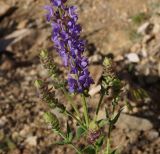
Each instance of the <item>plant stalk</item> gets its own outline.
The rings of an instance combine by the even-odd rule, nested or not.
[[[107,149],[106,154],[110,154],[110,138],[108,138],[107,141]]]
[[[75,149],[75,150],[78,154],[82,154],[82,152],[71,143],[72,144],[69,144],[71,147]]]
[[[101,105],[104,97],[104,94],[102,94],[100,98],[99,102],[96,109],[96,114],[94,119],[95,119],[96,122],[97,118],[100,108]]]
[[[87,128],[89,127],[89,120],[88,109],[86,99],[83,93],[81,96],[82,97],[83,109],[85,120]]]

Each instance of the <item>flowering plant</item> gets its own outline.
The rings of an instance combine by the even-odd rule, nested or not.
[[[115,75],[112,69],[112,63],[110,59],[106,58],[103,63],[104,71],[101,80],[100,100],[97,104],[95,114],[92,118],[88,111],[88,98],[90,97],[89,92],[90,85],[95,83],[90,75],[88,68],[88,59],[84,55],[85,45],[85,41],[81,39],[80,35],[81,31],[81,26],[77,23],[78,17],[76,13],[76,6],[67,6],[67,0],[50,0],[50,5],[44,6],[47,11],[46,18],[48,22],[50,22],[53,29],[52,32],[52,39],[55,49],[60,56],[64,65],[68,71],[68,77],[67,81],[59,78],[58,69],[55,64],[53,59],[51,58],[46,50],[41,51],[40,55],[40,59],[45,69],[47,69],[50,77],[51,77],[54,89],[49,87],[47,82],[42,80],[36,80],[35,83],[36,86],[39,90],[40,96],[43,101],[47,102],[51,109],[58,109],[60,113],[66,116],[71,118],[76,121],[77,127],[76,131],[72,130],[68,122],[66,122],[66,131],[63,131],[56,115],[51,112],[44,113],[44,120],[52,126],[52,130],[57,134],[61,136],[62,140],[56,144],[63,145],[68,145],[74,148],[78,154],[96,154],[100,153],[109,154],[115,154],[117,150],[111,150],[110,144],[111,132],[120,115],[122,108],[120,108],[118,103],[120,96],[122,85],[119,79]],[[105,118],[101,119],[98,118],[98,115],[103,102],[104,97],[112,92],[112,96],[111,102],[112,106],[111,109],[105,107]],[[71,106],[72,111],[68,110],[64,103],[61,103],[56,97],[55,90],[59,90],[63,92]],[[73,95],[80,95],[82,99],[83,112],[81,113],[73,99]],[[76,139],[78,144],[79,138],[82,138],[86,141],[83,146],[76,147],[79,145],[74,143]],[[109,128],[108,129],[107,133],[105,128]],[[119,108],[118,111],[115,109]]]

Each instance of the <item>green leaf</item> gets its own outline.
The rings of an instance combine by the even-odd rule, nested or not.
[[[81,127],[78,127],[76,134],[77,139],[78,139],[85,133],[85,129]]]
[[[111,120],[111,124],[113,125],[117,122],[120,115],[123,109],[124,108],[120,109],[116,116]]]
[[[73,134],[68,122],[67,123],[67,137],[68,141],[70,141],[71,142],[73,138]]]
[[[103,127],[107,124],[109,124],[109,120],[107,119],[102,119],[97,122],[99,127],[102,128]]]
[[[96,141],[96,145],[100,148],[103,144],[104,138],[106,136],[102,136]]]
[[[83,153],[85,154],[96,154],[95,148],[91,145],[87,147],[83,150]]]

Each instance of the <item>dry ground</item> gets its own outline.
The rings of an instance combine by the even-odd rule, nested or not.
[[[80,0],[76,2],[78,7],[79,17],[79,21],[83,27],[83,32],[82,36],[87,40],[87,52],[91,64],[90,69],[93,76],[97,83],[102,73],[102,59],[106,56],[112,57],[116,64],[117,75],[123,80],[127,82],[129,91],[133,91],[133,89],[142,88],[147,92],[148,97],[136,100],[131,96],[129,92],[125,99],[130,101],[133,107],[133,113],[125,110],[113,134],[113,145],[118,147],[122,154],[160,154],[160,148],[159,128],[160,124],[160,98],[159,100],[160,89],[160,0]],[[52,144],[58,139],[44,124],[42,116],[44,111],[48,110],[47,105],[38,99],[36,93],[33,83],[37,77],[46,78],[46,73],[40,64],[38,57],[39,52],[42,48],[46,48],[53,53],[55,61],[61,66],[58,56],[52,49],[52,44],[50,40],[51,30],[50,26],[45,22],[43,6],[49,2],[42,0],[0,0],[0,7],[3,6],[4,12],[0,11],[0,153],[5,154],[59,154],[74,153],[71,149],[58,147]],[[95,94],[90,105],[91,108],[95,107],[95,101],[99,96]],[[58,97],[63,100],[60,93]]]

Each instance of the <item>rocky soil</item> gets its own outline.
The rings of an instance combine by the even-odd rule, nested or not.
[[[111,57],[115,63],[117,75],[126,83],[126,88],[128,91],[123,100],[129,101],[132,106],[132,112],[126,109],[123,112],[113,133],[113,145],[117,147],[122,154],[160,154],[160,101],[159,97],[160,91],[160,0],[115,0],[80,0],[75,3],[79,9],[79,21],[82,25],[84,30],[82,35],[87,41],[87,53],[89,57],[91,74],[93,75],[96,84],[91,89],[93,97],[90,106],[93,109],[96,105],[95,100],[98,99],[98,82],[102,74],[102,61],[105,56]],[[1,0],[0,3],[0,92],[0,154],[64,154],[69,153],[74,154],[74,150],[64,147],[63,148],[53,145],[54,141],[58,139],[44,123],[42,116],[44,112],[48,109],[47,105],[38,99],[36,90],[33,84],[34,80],[39,77],[45,79],[47,76],[39,61],[38,55],[41,49],[45,48],[52,52],[55,60],[59,66],[62,66],[57,55],[52,49],[52,44],[50,40],[51,30],[50,26],[45,21],[43,7],[47,2],[42,0]],[[60,93],[58,97],[63,100]],[[104,104],[108,105],[106,101]]]

